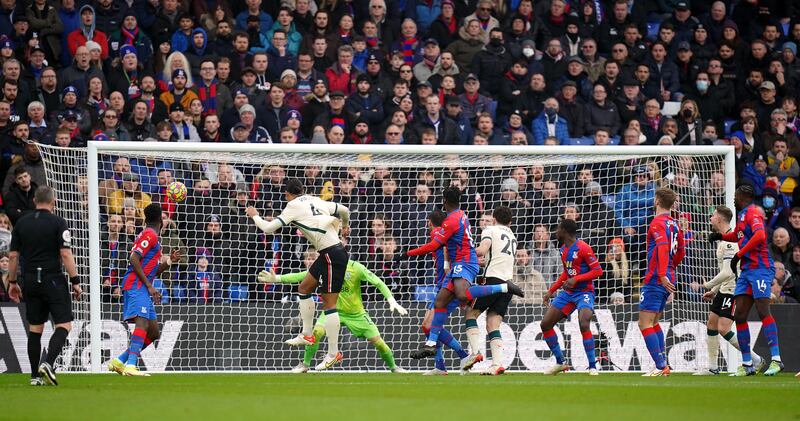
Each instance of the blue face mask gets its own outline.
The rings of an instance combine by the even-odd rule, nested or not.
[[[696,86],[699,91],[704,91],[708,89],[709,87],[709,82],[704,80],[699,80],[697,81],[696,82]]]
[[[765,198],[764,196],[762,203],[765,209],[771,209],[775,207],[776,202],[775,198],[774,198],[770,196],[766,196]]]

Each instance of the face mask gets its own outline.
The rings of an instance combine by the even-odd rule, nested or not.
[[[523,51],[523,55],[528,58],[532,57],[535,53],[534,49],[530,48],[524,48]]]
[[[775,198],[774,198],[770,196],[764,196],[762,205],[763,203],[764,208],[771,209],[775,207]]]
[[[693,113],[692,110],[688,109],[684,109],[682,112],[682,116],[686,118],[691,118]]]
[[[556,115],[557,112],[555,108],[551,108],[549,107],[544,109],[545,113],[548,117],[552,117]]]
[[[699,91],[705,91],[707,90],[709,86],[709,82],[704,80],[699,80],[697,81],[696,82],[696,86]]]
[[[502,43],[502,41],[500,39],[496,38],[492,38],[490,41],[490,45],[496,47],[501,45]]]

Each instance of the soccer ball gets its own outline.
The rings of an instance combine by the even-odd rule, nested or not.
[[[182,202],[186,199],[187,195],[187,190],[186,186],[182,183],[178,181],[174,181],[167,186],[166,193],[170,200],[177,202]]]

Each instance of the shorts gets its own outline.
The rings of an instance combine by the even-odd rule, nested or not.
[[[473,301],[472,308],[482,312],[487,311],[491,311],[503,317],[505,316],[513,295],[509,293],[502,293],[478,298]],[[484,285],[498,285],[507,283],[503,280],[498,278],[490,277],[489,278],[485,278]]]
[[[141,317],[150,320],[156,320],[157,316],[152,299],[146,288],[142,286],[141,288],[128,290],[123,290],[123,313],[122,320],[129,321],[137,317]]]
[[[322,289],[321,293],[339,293],[342,288],[349,258],[347,252],[342,244],[338,244],[319,251],[319,255],[309,269],[309,273],[318,281],[318,286]]]
[[[710,310],[712,313],[717,315],[717,316],[733,320],[733,317],[735,305],[734,300],[734,296],[730,294],[724,294],[718,293],[715,297],[712,303]]]
[[[768,300],[771,296],[771,288],[775,275],[775,268],[769,269],[745,269],[741,271],[737,280],[734,296],[743,295],[749,295],[756,299],[767,298]]]
[[[352,334],[358,338],[362,338],[367,339],[380,336],[380,333],[377,327],[366,312],[358,314],[339,313],[340,323],[344,325]],[[315,327],[320,327],[324,330],[326,316],[323,312],[317,320]]]
[[[26,279],[24,283],[23,294],[24,301],[26,305],[26,318],[29,324],[36,325],[44,324],[51,315],[54,324],[71,322],[73,318],[71,299],[69,288],[66,278],[62,275],[57,275],[50,277],[44,277],[42,282],[38,282],[34,279]]]
[[[646,284],[641,287],[640,296],[639,311],[658,313],[660,313],[664,311],[669,294],[665,287],[661,285],[654,285]]]
[[[561,291],[556,298],[552,301],[551,305],[561,311],[565,316],[569,316],[576,308],[580,311],[581,309],[586,308],[593,312],[593,308],[595,297],[594,292],[589,291],[587,292],[577,292],[569,293],[565,291]]]
[[[454,291],[454,279],[461,278],[467,281],[470,285],[474,284],[478,274],[480,271],[480,266],[476,263],[456,263],[452,265],[451,270],[445,279],[443,288]]]

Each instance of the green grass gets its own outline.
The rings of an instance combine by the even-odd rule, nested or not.
[[[1,419],[74,420],[240,420],[327,419],[368,420],[403,419],[407,421],[454,419],[466,420],[485,419],[570,419],[581,420],[630,419],[642,421],[668,419],[672,421],[732,419],[775,420],[800,418],[800,407],[797,403],[800,381],[787,373],[771,379],[763,376],[743,378],[715,377],[694,377],[684,374],[663,378],[643,378],[635,374],[604,374],[593,379],[584,374],[568,374],[552,377],[535,374],[510,374],[498,377],[453,375],[433,378],[414,374],[313,374],[299,375],[277,374],[157,374],[147,378],[126,378],[114,375],[59,375],[59,387],[30,387],[27,375],[0,375]]]

